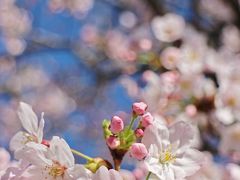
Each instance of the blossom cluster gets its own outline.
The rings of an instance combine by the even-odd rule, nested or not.
[[[119,180],[124,178],[124,170],[119,170],[124,156],[129,152],[130,156],[143,163],[145,171],[148,172],[146,179],[150,179],[155,178],[164,180],[184,178],[193,174],[200,168],[203,155],[201,152],[193,148],[191,144],[194,136],[194,129],[191,125],[183,121],[176,122],[169,126],[164,125],[161,121],[154,119],[150,113],[146,112],[147,106],[144,102],[137,102],[132,105],[132,117],[129,125],[125,127],[122,119],[117,116],[113,116],[111,121],[103,120],[103,126],[104,138],[113,158],[114,168],[110,162],[99,157],[92,158],[76,150],[70,148],[66,141],[62,138],[54,135],[51,140],[44,139],[44,128],[45,122],[44,117],[44,113],[40,114],[42,118],[38,119],[31,106],[21,101],[18,111],[18,116],[24,130],[16,133],[12,138],[10,142],[10,148],[13,152],[16,160],[8,164],[6,160],[9,160],[8,153],[2,149],[1,155],[4,163],[0,174],[2,180],[19,179],[35,179],[39,180],[46,179],[52,180],[56,179],[73,180],[83,180],[94,179],[103,180],[107,179],[112,180]],[[87,160],[86,164],[75,164],[73,153]],[[138,121],[137,127],[135,127],[136,123]],[[145,177],[144,172],[142,178]]]

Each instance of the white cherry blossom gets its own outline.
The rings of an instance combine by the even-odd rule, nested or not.
[[[26,144],[30,142],[41,143],[43,138],[43,130],[45,121],[44,121],[43,117],[44,113],[42,113],[40,123],[35,113],[33,111],[31,106],[23,102],[20,102],[20,106],[18,112],[18,116],[25,131],[20,131],[16,133],[13,137],[10,142],[10,149],[13,151],[19,150],[23,148]]]
[[[146,128],[142,141],[149,149],[149,153],[145,160],[146,165],[148,170],[162,180],[179,180],[191,175],[197,171],[200,167],[200,163],[202,159],[202,154],[198,151],[190,147],[193,138],[194,132],[193,127],[189,124],[182,121],[177,122],[172,125],[168,128],[157,121],[155,121],[154,124]]]
[[[29,168],[28,173],[31,174],[33,179],[38,180],[77,180],[75,179],[82,180],[86,180],[90,179],[91,172],[84,167],[85,166],[79,164],[75,164],[75,161],[73,155],[69,146],[64,139],[54,136],[50,142],[50,146],[48,149],[45,145],[38,144],[31,142],[27,144],[24,151],[21,151],[21,154],[17,154],[21,156],[28,161],[33,165]]]

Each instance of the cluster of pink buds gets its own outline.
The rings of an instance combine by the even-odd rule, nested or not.
[[[120,145],[120,141],[118,137],[118,132],[119,134],[122,130],[123,132],[124,127],[124,123],[122,119],[118,116],[113,116],[111,120],[111,123],[109,128],[112,133],[112,135],[107,138],[106,141],[107,144],[110,149],[115,149]]]
[[[133,111],[133,115],[137,115],[141,117],[140,122],[137,129],[135,130],[135,134],[137,138],[141,138],[142,137],[144,133],[144,129],[153,123],[153,116],[150,114],[152,113],[146,112],[147,106],[145,103],[141,102],[137,102],[135,103],[134,103],[132,107]]]
[[[137,102],[132,104],[132,115],[131,120],[129,125],[125,126],[124,125],[123,119],[118,116],[113,116],[111,120],[104,120],[103,122],[103,126],[104,136],[106,140],[106,143],[110,150],[113,157],[114,162],[118,162],[118,164],[115,164],[115,168],[119,163],[127,151],[131,151],[130,152],[131,157],[141,160],[145,158],[148,152],[144,144],[140,143],[142,136],[143,138],[145,128],[152,124],[153,123],[153,119],[152,115],[148,112],[146,112],[147,108],[147,105],[143,102]],[[137,127],[138,128],[134,128],[134,124],[136,120],[139,120]]]

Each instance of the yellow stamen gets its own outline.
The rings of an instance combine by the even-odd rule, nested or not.
[[[176,157],[172,152],[171,150],[171,146],[170,145],[167,149],[160,153],[160,157],[159,162],[164,165],[167,164],[171,163],[175,161]]]
[[[62,166],[58,163],[54,163],[50,168],[49,166],[49,175],[55,178],[61,176],[63,176],[65,172],[66,168]]]

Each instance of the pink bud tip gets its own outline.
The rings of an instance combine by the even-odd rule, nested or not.
[[[149,112],[145,114],[142,116],[141,123],[141,125],[146,128],[147,127],[153,123],[153,117]]]
[[[143,136],[144,135],[144,131],[141,129],[136,129],[135,131],[135,135],[139,138]]]
[[[137,103],[133,103],[132,108],[134,113],[138,115],[143,115],[145,112],[147,108],[147,105],[143,102],[135,102]]]
[[[124,125],[123,121],[120,117],[116,116],[113,116],[111,122],[110,128],[111,132],[115,134],[120,132],[124,129]]]
[[[50,144],[48,140],[43,139],[41,143],[42,144],[48,147],[50,147]]]
[[[144,159],[147,155],[148,153],[146,148],[144,144],[140,143],[136,143],[132,144],[132,145],[130,149],[130,154],[132,157],[137,159],[140,160]]]
[[[110,136],[110,137],[106,139],[106,142],[110,149],[115,149],[120,145],[120,141],[115,137],[114,136]]]
[[[186,106],[185,111],[188,116],[192,117],[196,115],[197,111],[197,109],[194,105],[190,104],[191,105]]]

